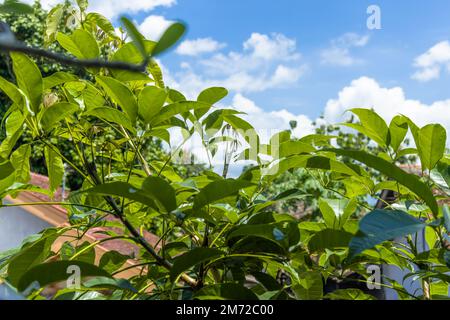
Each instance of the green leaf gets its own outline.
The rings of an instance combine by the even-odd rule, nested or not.
[[[153,86],[146,86],[141,92],[139,96],[138,101],[139,115],[144,119],[145,123],[150,123],[155,116],[158,115],[162,108],[165,103],[167,96],[167,92],[163,89]]]
[[[205,287],[195,293],[195,298],[201,300],[238,300],[245,301],[258,300],[258,297],[249,289],[239,284],[233,283],[224,283],[222,284],[218,284]]]
[[[393,148],[396,153],[398,149],[399,149],[408,131],[408,123],[406,119],[402,116],[397,116],[392,119],[392,120],[389,126],[389,141],[390,141],[389,145]]]
[[[55,233],[49,233],[51,234],[44,235],[37,241],[28,246],[21,249],[10,261],[8,267],[8,281],[17,288],[20,280],[27,270],[41,263],[46,259],[52,244],[57,237]]]
[[[84,113],[84,116],[91,116],[96,117],[103,120],[120,125],[132,132],[136,131],[134,127],[129,119],[128,115],[116,109],[108,107],[100,107],[88,111]]]
[[[425,228],[426,224],[421,221],[402,211],[375,210],[362,218],[359,224],[359,232],[351,241],[349,245],[349,253],[348,258],[351,259],[365,250],[370,249],[388,240],[392,240],[421,231]]]
[[[66,102],[60,102],[62,103],[57,103],[45,109],[41,121],[42,126],[46,131],[50,131],[56,125],[67,117],[76,112],[80,110],[79,106],[75,104]]]
[[[18,87],[14,84],[8,81],[2,77],[0,75],[0,90],[6,94],[12,101],[13,102],[19,105],[21,105],[23,100],[23,96],[20,92]]]
[[[312,252],[323,251],[327,249],[342,248],[346,248],[351,240],[353,236],[351,233],[341,230],[329,229],[325,229],[314,234],[312,238],[309,240],[308,245],[309,251]]]
[[[11,154],[11,161],[16,171],[15,178],[16,182],[24,183],[28,183],[31,179],[30,172],[30,168],[31,146],[28,144],[23,144]]]
[[[357,115],[362,125],[352,124],[342,124],[355,129],[359,131],[367,136],[376,142],[381,146],[386,146],[388,141],[388,137],[389,129],[386,124],[386,123],[378,114],[373,111],[369,109],[356,108],[349,110],[353,113]]]
[[[101,289],[105,288],[110,289],[121,289],[133,292],[133,293],[137,293],[138,291],[133,286],[128,279],[116,279],[109,277],[100,277],[102,276],[98,277],[92,278],[83,283],[83,286],[88,287],[86,288]]]
[[[138,112],[138,107],[137,102],[135,97],[131,91],[127,86],[115,79],[108,77],[102,76],[98,76],[96,79],[103,88],[112,101],[118,104],[127,114],[133,124],[135,124]]]
[[[320,156],[300,155],[296,155],[282,160],[271,167],[264,173],[267,175],[274,175],[275,178],[277,174],[283,173],[291,169],[296,168],[303,168],[323,170],[336,172],[346,174],[352,176],[358,176],[358,173],[348,166],[341,162],[324,157]]]
[[[15,169],[11,162],[9,161],[2,161],[4,162],[0,162],[0,180],[4,179],[8,177],[13,173],[14,173]]]
[[[279,147],[279,158],[290,157],[288,156],[296,155],[304,153],[311,153],[316,151],[316,150],[312,145],[299,141],[285,141],[287,142],[282,142]],[[272,156],[276,157],[272,150]]]
[[[49,76],[43,79],[43,84],[44,90],[49,89],[50,89],[59,85],[65,84],[65,83],[73,81],[78,81],[79,79],[78,77],[70,73],[59,71],[61,72],[56,72]]]
[[[39,287],[41,288],[53,283],[63,281],[67,281],[73,273],[71,273],[70,267],[79,267],[81,277],[92,277],[96,276],[112,278],[108,272],[92,264],[79,261],[57,261],[37,265],[27,270],[27,271],[20,279],[18,283],[17,289],[21,292],[25,290],[35,282],[39,283]]]
[[[205,90],[200,93],[197,99],[197,101],[206,103],[211,105],[211,106],[215,104],[224,98],[228,95],[228,91],[224,88],[220,87],[212,87]],[[207,113],[210,108],[205,108],[203,109],[199,109],[195,110],[195,115],[198,119],[202,117],[203,115]]]
[[[350,201],[346,199],[319,199],[319,207],[321,211],[327,226],[332,229],[339,229],[343,227],[351,215],[356,209],[357,205],[354,199]]]
[[[113,61],[117,61],[126,62],[132,64],[142,64],[144,60],[139,50],[136,46],[134,42],[130,42],[125,44],[115,52],[112,58]],[[133,81],[137,80],[148,81],[149,79],[148,75],[138,72],[134,72],[123,70],[119,70],[115,69],[110,71],[114,76],[114,78],[120,81]],[[155,45],[155,42],[146,40],[144,42],[147,54],[149,57]],[[149,69],[151,65],[154,67],[155,63],[150,62]]]
[[[298,278],[298,282],[293,284],[292,289],[298,300],[321,300],[323,296],[323,280],[320,272],[307,271],[309,272],[303,272],[299,274]]]
[[[4,139],[0,147],[0,155],[5,158],[9,157],[9,156],[15,145],[17,141],[20,137],[23,131],[24,117],[22,113],[17,109],[10,114],[6,120],[5,127],[6,125],[6,139]]]
[[[135,26],[130,20],[125,17],[121,17],[121,21],[127,31],[128,34],[139,51],[145,60],[148,56],[145,46],[144,39],[143,35],[139,32]]]
[[[142,188],[143,192],[145,192],[147,196],[155,200],[158,205],[164,209],[166,213],[171,212],[177,208],[176,196],[175,191],[169,183],[163,179],[159,177],[155,177],[151,176],[146,178],[142,184]]]
[[[91,12],[86,15],[84,26],[90,25],[93,30],[95,25],[96,26],[102,30],[108,36],[113,39],[120,39],[120,38],[116,33],[114,27],[110,21],[105,17],[99,13]]]
[[[128,260],[132,258],[131,256],[121,254],[120,252],[114,251],[109,251],[102,255],[102,256],[100,260],[99,265],[100,268],[105,270],[110,273],[112,273],[120,269],[126,262]]]
[[[164,122],[177,115],[183,114],[191,110],[201,109],[209,106],[203,102],[189,101],[179,101],[161,108],[159,115],[158,115],[151,120],[151,125],[156,126]]]
[[[212,87],[205,90],[200,93],[197,99],[197,101],[208,103],[208,104],[213,105],[215,104],[224,98],[228,95],[228,90],[222,87]]]
[[[50,184],[49,187],[51,192],[54,193],[60,186],[62,182],[64,174],[64,167],[62,159],[57,153],[50,148],[47,145],[44,149],[44,153],[48,174]]]
[[[207,205],[223,199],[233,195],[238,194],[239,190],[244,189],[253,185],[252,183],[244,180],[225,179],[227,180],[221,180],[215,181],[209,184],[200,191],[197,195],[194,200],[194,204],[193,209],[196,210],[201,208]]]
[[[60,45],[66,50],[77,58],[80,59],[94,59],[99,57],[100,51],[97,42],[90,32],[88,32],[83,29],[76,29],[71,35],[67,35],[60,32],[57,36],[57,40]]]
[[[45,45],[48,45],[56,40],[56,38],[58,31],[59,27],[64,16],[65,9],[65,5],[63,4],[59,4],[55,6],[48,12],[46,19],[46,27],[44,33],[44,41]]]
[[[113,182],[111,183],[107,183],[96,186],[87,190],[83,191],[83,193],[93,194],[107,196],[115,196],[124,197],[131,200],[136,201],[143,204],[153,208],[157,208],[152,198],[147,193],[142,190],[137,188],[130,184],[125,182]]]
[[[325,299],[336,300],[377,300],[371,295],[367,294],[362,291],[358,289],[338,289],[338,290],[331,292],[324,296]]]
[[[257,237],[266,239],[276,243],[283,248],[286,249],[297,244],[300,238],[297,225],[295,223],[283,222],[276,222],[278,223],[256,224],[248,224],[239,226],[230,233],[227,238],[232,239],[238,237]]]
[[[10,53],[13,63],[13,68],[19,88],[22,90],[28,99],[30,104],[30,110],[36,115],[39,111],[42,98],[43,88],[43,82],[41,74],[39,69],[34,62],[25,55],[21,53],[16,53],[12,52],[14,53]]]
[[[430,176],[434,183],[438,186],[449,195],[450,195],[450,165],[444,162],[440,161],[430,173]]]
[[[77,4],[80,9],[81,12],[85,12],[87,10],[88,6],[88,0],[76,0]]]
[[[5,14],[32,14],[35,10],[30,6],[26,4],[20,2],[16,0],[5,0],[0,6],[0,13]]]
[[[430,124],[420,129],[418,135],[418,143],[417,148],[419,152],[419,156],[421,160],[422,170],[428,169],[432,170],[443,156],[445,151],[446,141],[446,130],[441,125],[437,124]]]
[[[177,22],[177,23],[172,24],[164,33],[157,43],[155,47],[152,52],[152,56],[155,56],[160,54],[176,44],[180,38],[185,34],[186,28],[182,23]]]
[[[379,171],[403,185],[413,192],[423,200],[424,200],[436,217],[438,214],[438,206],[435,198],[432,192],[428,186],[422,182],[420,180],[417,176],[407,173],[393,164],[385,160],[362,151],[345,150],[335,149],[329,149],[327,150],[342,156],[346,156],[363,163],[368,166]]]
[[[172,269],[170,271],[170,275],[171,281],[175,281],[180,274],[195,266],[200,264],[222,256],[225,253],[217,249],[201,247],[202,248],[196,248],[182,255],[175,258],[174,260]]]

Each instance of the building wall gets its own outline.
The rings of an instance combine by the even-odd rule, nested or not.
[[[3,251],[14,248],[20,245],[24,239],[28,236],[38,233],[44,229],[51,227],[51,225],[29,213],[23,209],[18,207],[11,207],[9,208],[0,208],[0,252]]]
[[[36,234],[46,228],[51,227],[51,225],[29,213],[23,209],[18,207],[12,207],[8,208],[0,208],[0,252],[2,252],[20,246],[23,240],[30,235]],[[0,284],[0,300],[11,299],[21,299],[21,297],[13,290],[4,284]]]

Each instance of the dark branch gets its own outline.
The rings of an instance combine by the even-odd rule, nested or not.
[[[25,46],[19,42],[5,44],[0,42],[0,50],[7,52],[20,52],[31,56],[44,58],[55,61],[62,64],[71,66],[89,68],[104,68],[137,72],[145,72],[148,62],[148,60],[139,65],[126,63],[119,61],[108,61],[96,59],[90,59],[80,60],[64,55],[42,49],[38,48]]]

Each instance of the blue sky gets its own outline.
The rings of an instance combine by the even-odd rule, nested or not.
[[[406,100],[416,100],[427,106],[450,98],[447,88],[449,77],[446,69],[449,62],[437,59],[441,69],[440,76],[428,81],[413,79],[412,75],[423,69],[414,67],[415,59],[425,53],[434,46],[450,38],[450,2],[445,0],[423,1],[365,1],[357,0],[335,1],[304,1],[282,0],[277,1],[251,0],[240,1],[179,0],[169,6],[159,6],[150,12],[141,12],[132,17],[141,24],[149,15],[160,16],[167,20],[184,20],[189,26],[189,31],[185,40],[211,39],[223,45],[216,51],[190,57],[173,51],[160,59],[171,74],[184,73],[187,64],[200,77],[211,71],[201,63],[217,54],[244,53],[243,44],[255,33],[270,37],[276,33],[296,42],[290,55],[299,54],[300,58],[290,61],[266,61],[273,66],[267,70],[267,81],[278,65],[300,69],[298,79],[259,89],[232,88],[229,101],[238,93],[265,111],[286,110],[295,115],[305,115],[313,120],[324,113],[325,108],[330,99],[337,99],[340,92],[355,80],[365,77],[375,81],[381,89],[402,88]],[[366,23],[369,16],[366,11],[370,4],[377,4],[381,10],[382,30],[368,30]],[[215,75],[204,78],[204,85],[215,84],[214,80],[223,79],[224,75]],[[179,75],[177,79],[182,90],[184,81],[190,77]],[[324,58],[331,51],[336,56],[329,61]],[[348,35],[352,35],[354,42],[362,41],[357,45],[350,42]],[[373,105],[361,105],[361,107],[374,107]],[[258,72],[254,72],[255,77],[261,76]],[[370,104],[375,102],[363,101]]]
[[[142,33],[151,39],[156,39],[172,21],[181,20],[188,24],[189,30],[182,45],[159,58],[166,74],[166,83],[193,98],[202,90],[210,86],[224,86],[230,89],[230,95],[222,104],[247,112],[249,121],[262,128],[288,129],[290,119],[300,123],[296,135],[305,135],[313,130],[312,122],[324,114],[326,123],[342,122],[344,110],[355,107],[373,108],[388,121],[398,113],[406,114],[420,125],[438,122],[450,130],[450,96],[448,88],[450,69],[450,2],[446,0],[394,0],[317,0],[313,1],[299,0],[120,0],[90,0],[90,10],[100,12],[117,23],[119,15],[127,15],[137,23]],[[381,13],[381,30],[368,30],[367,25],[367,7],[377,4]],[[62,0],[42,0],[46,7]]]

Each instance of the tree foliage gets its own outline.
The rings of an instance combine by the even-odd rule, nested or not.
[[[422,293],[409,293],[394,279],[383,285],[393,288],[404,299],[424,299],[443,298],[428,288],[449,284],[448,236],[450,221],[449,209],[440,201],[449,197],[449,156],[445,152],[445,131],[438,124],[419,128],[408,118],[399,114],[389,125],[371,109],[351,109],[360,122],[345,124],[360,133],[356,136],[363,149],[350,150],[327,131],[296,139],[288,132],[277,133],[268,144],[263,144],[250,124],[235,110],[220,109],[216,105],[227,93],[225,88],[208,88],[195,100],[187,100],[183,94],[166,86],[153,56],[173,46],[184,33],[185,27],[178,23],[171,26],[158,41],[145,39],[128,19],[122,22],[131,41],[127,42],[115,35],[111,24],[99,14],[85,13],[86,1],[78,1],[79,8],[69,8],[74,21],[70,29],[60,28],[61,6],[49,12],[45,31],[46,46],[56,42],[77,59],[94,58],[147,66],[145,72],[93,66],[86,67],[86,77],[67,71],[46,74],[39,69],[40,64],[21,52],[10,52],[15,81],[1,80],[0,87],[12,103],[4,116],[6,135],[0,146],[0,190],[2,197],[28,190],[52,195],[61,182],[66,165],[76,172],[83,181],[63,205],[68,211],[70,225],[47,229],[24,242],[22,246],[0,256],[0,277],[28,298],[43,298],[44,289],[50,284],[66,280],[68,267],[78,267],[82,278],[81,287],[65,287],[44,298],[57,299],[239,299],[374,299],[373,295],[355,287],[325,292],[326,282],[368,278],[367,265],[392,265],[411,270],[407,278],[418,277],[423,283]],[[198,134],[208,155],[213,158],[219,145],[227,146],[223,174],[219,175],[210,169],[183,177],[171,161],[183,144],[168,154],[149,154],[148,147],[156,138],[168,141],[174,129],[180,130],[186,140]],[[94,243],[85,242],[83,236],[89,229],[104,228],[105,242],[119,239],[133,243],[140,251],[133,257],[112,251],[98,258]],[[50,180],[50,190],[28,185],[31,155],[41,147]],[[306,197],[312,193],[320,212],[315,218],[301,220],[276,205]],[[303,181],[314,178],[316,185],[290,188],[274,194],[273,184],[288,171],[301,171]],[[418,177],[399,168],[400,159],[408,154],[418,154],[425,175]],[[245,158],[255,162],[237,178],[227,178],[228,161]],[[380,190],[396,192],[396,200],[376,211],[362,198],[379,198]],[[118,278],[127,259],[134,259],[143,271],[128,279]],[[428,249],[420,252],[415,234],[425,229]],[[413,136],[416,148],[403,148],[407,132]],[[74,229],[77,235],[58,247],[53,246]],[[158,243],[149,243],[144,232],[151,232],[159,238]],[[236,144],[245,144],[245,151],[232,148]],[[367,147],[368,138],[376,143],[376,147]],[[27,134],[31,139],[20,139]]]

